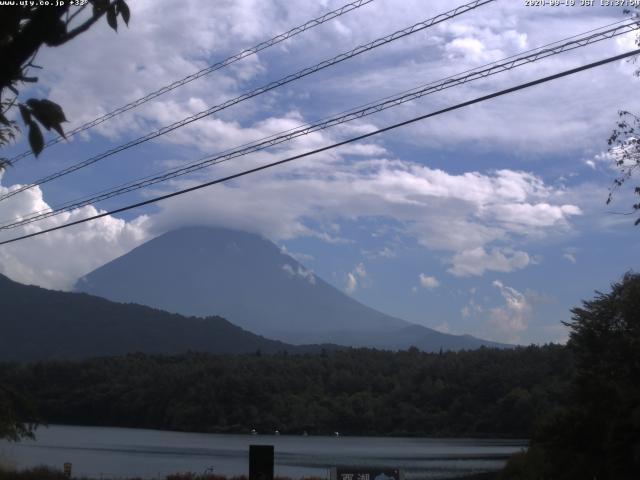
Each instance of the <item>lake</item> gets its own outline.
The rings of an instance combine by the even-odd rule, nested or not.
[[[162,431],[138,429],[52,425],[48,428],[40,427],[37,432],[37,440],[14,443],[0,441],[0,462],[21,467],[47,465],[61,469],[64,462],[73,463],[73,475],[100,478],[138,477],[149,479],[162,477],[169,473],[186,472],[202,473],[209,468],[216,474],[233,475],[248,474],[248,451],[251,444],[275,445],[275,475],[294,477],[313,476],[328,477],[328,468],[339,465],[382,466],[397,467],[405,470],[407,479],[436,479],[500,469],[508,456],[526,447],[526,440],[349,437],[206,434]]]

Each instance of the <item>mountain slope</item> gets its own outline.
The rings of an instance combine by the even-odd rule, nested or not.
[[[277,336],[316,335],[346,331],[388,330],[410,325],[403,321],[383,314],[361,304],[307,271],[303,266],[272,243],[252,234],[218,228],[193,227],[170,232],[150,241],[89,274],[78,282],[75,289],[121,302],[135,302],[182,314],[202,316],[214,314],[223,316],[232,322],[259,334]]]
[[[413,344],[425,350],[475,348],[481,345],[498,346],[472,337],[448,335],[386,315],[358,302],[311,273],[271,242],[257,235],[220,228],[202,227],[189,227],[167,233],[148,242],[80,279],[75,290],[101,296],[118,302],[135,302],[186,315],[221,315],[233,323],[254,332],[292,343],[311,343],[330,342],[346,345],[373,346],[383,348],[406,348]]]
[[[267,339],[246,331],[219,317],[199,318],[189,318],[134,304],[120,304],[85,294],[60,292],[19,284],[0,274],[0,361],[27,361],[57,359],[76,359],[100,356],[118,355],[136,352],[173,354],[194,351],[221,353],[252,353],[258,350],[267,353],[286,351],[296,353],[319,351],[321,347],[298,347]]]

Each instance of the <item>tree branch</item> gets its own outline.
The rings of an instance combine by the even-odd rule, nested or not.
[[[56,41],[50,43],[50,46],[57,46],[61,45],[74,38],[78,35],[86,31],[98,20],[107,12],[105,10],[98,12],[94,13],[90,18],[80,25],[66,34],[62,36]]]
[[[70,22],[87,7],[88,4],[85,4],[78,9],[70,16],[68,18],[66,23],[68,28]]]

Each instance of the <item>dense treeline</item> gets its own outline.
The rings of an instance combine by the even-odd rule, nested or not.
[[[572,368],[572,356],[565,347],[550,345],[506,350],[491,349],[435,354],[422,353],[415,349],[401,352],[355,349],[316,355],[217,355],[194,353],[176,356],[134,354],[75,362],[47,362],[24,365],[0,363],[0,380],[30,394],[44,422],[55,423],[123,426],[210,432],[246,432],[253,428],[266,433],[277,429],[284,433],[327,433],[338,431],[348,434],[405,435],[492,436],[530,437],[533,419],[554,408],[563,396]]]

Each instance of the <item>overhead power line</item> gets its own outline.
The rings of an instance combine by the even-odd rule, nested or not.
[[[628,52],[538,79],[464,102],[433,112],[406,120],[386,127],[317,149],[293,156],[208,182],[167,194],[105,212],[79,220],[0,242],[0,246],[23,240],[84,223],[151,204],[225,182],[309,156],[329,150],[420,121],[465,107],[528,88],[623,59],[640,54],[640,48]]]
[[[336,18],[374,1],[372,0],[357,0],[309,21],[290,30],[242,51],[172,83],[164,86],[110,112],[83,124],[65,133],[67,138],[89,129],[162,95],[193,81],[232,64],[282,42],[299,34]],[[31,155],[33,151],[29,150],[9,159],[9,163],[14,164],[20,160]],[[62,141],[63,137],[54,137],[45,143],[44,148],[49,147]]]
[[[51,181],[86,167],[108,157],[170,132],[239,103],[339,63],[363,53],[415,33],[484,5],[496,0],[474,0],[474,1],[441,14],[365,44],[309,67],[258,88],[220,104],[185,118],[179,121],[142,136],[52,174],[18,188],[0,196],[0,201],[4,200],[24,191]]]
[[[322,130],[385,110],[442,90],[484,78],[552,56],[636,30],[640,28],[634,21],[595,33],[588,32],[584,34],[571,37],[573,40],[563,43],[557,42],[494,62],[488,65],[445,78],[382,100],[377,103],[371,103],[357,109],[352,109],[339,115],[313,123],[301,126],[231,150],[205,158],[182,167],[176,168],[113,188],[82,199],[68,202],[54,208],[32,213],[18,220],[0,224],[0,230],[15,228],[124,194],[162,182],[276,145],[313,132]]]

